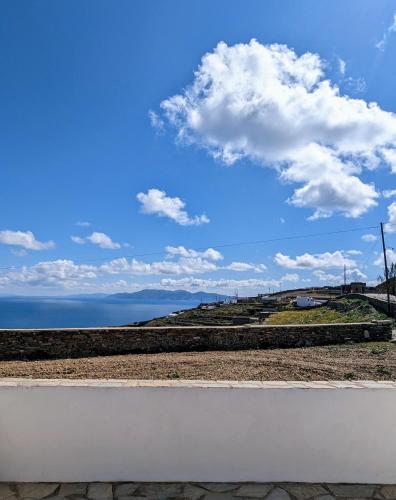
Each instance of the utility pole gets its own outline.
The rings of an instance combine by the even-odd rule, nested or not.
[[[382,242],[383,252],[385,271],[386,287],[387,293],[388,313],[390,316],[391,314],[390,291],[390,287],[388,275],[388,270],[387,261],[386,250],[384,234],[383,224],[382,222],[380,223]]]

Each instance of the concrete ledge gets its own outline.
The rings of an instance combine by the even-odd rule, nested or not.
[[[363,483],[390,484],[395,483],[394,460],[396,448],[396,382],[350,381],[314,382],[154,381],[106,380],[46,380],[0,379],[0,481],[33,482],[141,481],[290,482]]]

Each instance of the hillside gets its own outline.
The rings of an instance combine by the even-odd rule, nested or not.
[[[247,302],[230,303],[220,304],[215,307],[207,309],[197,307],[180,312],[174,315],[152,319],[146,322],[141,322],[137,325],[154,326],[167,326],[228,325],[263,322],[276,325],[289,324],[344,323],[378,320],[386,319],[386,315],[377,311],[365,300],[344,298],[330,300],[327,304],[313,309],[303,310],[295,308],[290,301],[290,297],[279,297],[277,301],[271,305],[262,304],[258,299]]]

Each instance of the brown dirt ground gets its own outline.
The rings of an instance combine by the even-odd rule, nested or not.
[[[396,380],[396,345],[388,342],[287,349],[232,351],[220,351],[129,355],[38,361],[0,361],[0,377],[55,378],[77,379],[82,378],[175,379],[238,380],[301,380],[305,381],[354,379],[367,380]]]

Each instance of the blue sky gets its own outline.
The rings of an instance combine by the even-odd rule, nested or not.
[[[1,113],[0,214],[0,294],[63,294],[81,292],[133,291],[145,287],[200,289],[244,294],[271,289],[339,283],[345,263],[350,278],[373,282],[382,271],[378,228],[366,229],[386,221],[389,258],[395,260],[396,201],[394,195],[396,167],[396,26],[394,1],[212,1],[39,1],[3,1],[0,6]],[[270,239],[274,242],[219,247],[224,244]],[[279,238],[319,233],[332,234],[283,240]]]

